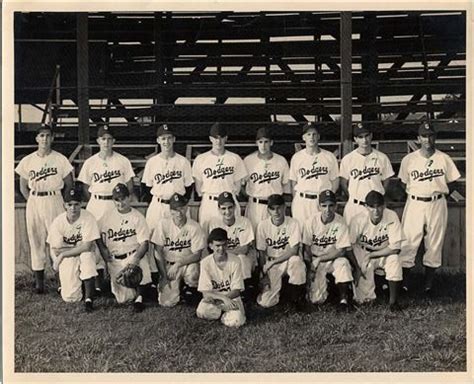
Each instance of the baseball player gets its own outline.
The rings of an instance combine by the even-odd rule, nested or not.
[[[225,145],[227,141],[227,130],[217,122],[211,127],[209,139],[213,145],[211,150],[197,156],[192,167],[192,171],[195,182],[196,193],[203,198],[199,210],[199,222],[203,228],[208,226],[208,223],[211,217],[218,217],[219,213],[217,203],[218,196],[221,192],[230,191],[235,197],[240,191],[242,184],[242,180],[248,175],[244,164],[241,158],[235,153],[226,150]],[[241,216],[240,207],[236,199],[236,215]]]
[[[248,299],[252,296],[251,289],[257,285],[252,279],[253,272],[257,263],[256,256],[251,247],[255,238],[252,226],[248,218],[241,216],[235,216],[235,200],[230,192],[222,192],[218,197],[218,205],[220,214],[220,218],[212,218],[209,223],[209,229],[204,232],[209,233],[216,228],[222,228],[227,232],[228,240],[227,249],[240,259],[242,266],[242,275],[244,280],[245,290],[243,294],[244,299]]]
[[[102,256],[107,263],[108,270],[110,275],[111,285],[111,290],[119,304],[134,301],[133,306],[135,312],[142,312],[145,308],[143,301],[145,289],[145,285],[151,282],[150,268],[148,263],[148,259],[145,255],[149,247],[150,232],[144,216],[138,211],[130,206],[130,193],[128,187],[122,183],[118,183],[114,188],[112,193],[115,209],[107,214],[102,216],[98,223],[101,234],[101,238],[97,243]],[[125,287],[117,283],[116,279],[121,270],[129,264],[141,266],[143,274],[143,278],[137,290]]]
[[[244,307],[240,294],[244,287],[241,269],[241,261],[233,254],[227,252],[228,237],[226,231],[221,228],[216,228],[211,231],[208,238],[209,246],[213,252],[202,260],[201,264],[198,290],[202,293],[203,297],[196,310],[196,314],[200,318],[208,320],[216,320],[220,318],[222,323],[229,327],[239,327],[245,324],[246,319]]]
[[[402,280],[402,269],[399,255],[402,238],[401,224],[396,212],[385,207],[384,197],[380,192],[370,191],[365,198],[366,212],[360,213],[351,220],[350,229],[350,234],[352,249],[363,274],[360,278],[358,284],[355,288],[354,297],[355,301],[361,303],[376,299],[374,275],[375,270],[380,269],[384,271],[389,285],[389,303],[391,311],[397,311],[401,309],[398,303],[398,296],[400,284]]]
[[[306,277],[306,271],[305,264],[302,258],[298,253],[301,236],[300,226],[296,220],[285,215],[286,204],[282,195],[275,194],[268,197],[268,209],[270,217],[259,224],[257,228],[256,243],[256,247],[259,252],[260,262],[264,279],[268,280],[270,284],[265,284],[262,291],[257,298],[257,302],[259,305],[267,308],[276,305],[279,301],[280,292],[282,285],[282,278],[286,273],[289,277],[289,289],[290,301],[296,304],[297,309],[302,309],[304,301]]]
[[[202,251],[206,246],[204,233],[197,222],[187,217],[187,200],[185,196],[176,193],[172,195],[170,200],[171,218],[161,220],[153,230],[153,234],[151,240],[155,245],[155,249],[157,257],[157,263],[160,274],[160,281],[158,289],[158,301],[160,305],[167,307],[175,306],[180,301],[180,288],[182,281],[188,286],[194,297],[197,297],[197,290],[199,275],[199,263]]]
[[[55,218],[49,229],[47,240],[51,248],[52,253],[54,270],[59,271],[59,276],[61,287],[61,296],[65,302],[77,302],[82,300],[82,282],[84,283],[85,293],[85,310],[90,313],[93,309],[94,277],[97,275],[95,257],[91,251],[95,240],[99,239],[100,235],[96,220],[92,214],[80,207],[83,199],[83,192],[81,187],[75,186],[66,193],[64,198],[66,211]]]
[[[260,128],[257,132],[256,137],[257,151],[245,157],[244,163],[248,173],[246,180],[246,193],[248,196],[248,202],[245,214],[251,221],[255,232],[258,223],[263,220],[268,218],[267,204],[268,196],[275,194],[291,194],[291,189],[289,181],[289,168],[287,160],[282,156],[272,152],[271,148],[273,144],[272,136],[270,132],[267,128]]]
[[[448,184],[454,182],[460,177],[460,173],[450,156],[436,148],[436,133],[431,123],[426,122],[420,125],[418,132],[418,140],[421,145],[420,149],[405,156],[402,160],[398,176],[406,189],[407,199],[402,218],[402,223],[405,236],[400,253],[404,273],[403,290],[408,291],[407,283],[409,271],[414,265],[416,255],[420,242],[424,238],[425,252],[422,259],[425,267],[425,275],[424,290],[427,295],[431,295],[434,276],[437,268],[441,266],[443,245],[447,224],[447,218],[448,214],[446,196],[449,192]]]
[[[81,169],[78,178],[84,185],[84,192],[89,201],[87,205],[87,210],[93,214],[98,222],[106,212],[110,212],[116,208],[112,199],[112,191],[117,183],[123,183],[127,185],[131,193],[133,189],[132,179],[135,175],[130,162],[126,157],[114,151],[113,147],[115,139],[110,128],[105,125],[101,125],[98,130],[98,135],[97,142],[100,148],[99,152],[86,160]],[[100,294],[104,275],[105,263],[96,248],[95,250],[98,274],[96,281],[96,293]]]
[[[306,144],[306,148],[294,154],[290,163],[290,178],[293,194],[292,211],[292,215],[302,226],[307,219],[318,215],[318,205],[316,200],[320,191],[328,189],[332,190],[333,192],[337,191],[339,184],[337,159],[334,154],[317,146],[320,139],[319,126],[309,122],[303,128],[303,133],[302,137]]]
[[[304,225],[303,235],[304,253],[306,261],[307,271],[310,272],[307,281],[309,288],[308,296],[311,303],[316,304],[324,303],[328,297],[326,276],[329,272],[333,275],[340,294],[340,309],[349,309],[348,294],[350,285],[353,280],[351,265],[348,258],[345,257],[345,250],[351,247],[349,234],[349,230],[344,220],[340,215],[336,213],[336,196],[334,192],[330,190],[326,190],[321,192],[318,199],[320,212],[318,216],[307,220]],[[353,260],[358,275],[360,275],[360,270],[357,261]]]
[[[366,211],[364,204],[367,193],[373,190],[377,191],[384,195],[389,182],[389,178],[394,175],[393,168],[387,155],[373,148],[371,144],[373,136],[369,126],[359,123],[354,125],[353,130],[354,139],[357,145],[357,148],[343,157],[340,166],[340,186],[348,197],[344,210],[344,217],[348,226],[353,216]]]
[[[161,152],[147,160],[143,174],[142,181],[147,187],[151,189],[152,198],[146,214],[146,218],[149,228],[154,229],[158,221],[164,218],[170,218],[170,209],[169,205],[171,196],[175,193],[185,195],[189,199],[191,195],[193,181],[191,167],[189,160],[174,151],[174,145],[176,138],[174,133],[168,125],[164,124],[157,129],[157,142],[160,146]],[[148,257],[153,281],[155,288],[158,281],[158,271],[155,260],[154,254],[154,249],[151,247]]]
[[[29,241],[32,267],[35,278],[35,292],[39,294],[44,293],[44,272],[46,264],[48,248],[46,244],[48,229],[54,218],[64,211],[63,199],[61,191],[64,187],[66,193],[72,187],[73,181],[72,171],[73,167],[65,156],[51,149],[54,138],[52,130],[49,126],[42,126],[37,130],[36,139],[38,149],[21,160],[15,170],[20,177],[20,190],[26,201],[26,216],[27,232]]]

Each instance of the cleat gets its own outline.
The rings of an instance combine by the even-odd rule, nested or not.
[[[85,311],[88,313],[92,312],[94,308],[93,309],[93,304],[92,300],[88,299],[86,299],[85,304]]]
[[[145,304],[142,302],[141,302],[138,301],[133,303],[133,310],[135,313],[139,313],[144,311],[145,307]]]

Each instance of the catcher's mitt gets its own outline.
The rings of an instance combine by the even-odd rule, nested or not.
[[[143,272],[140,266],[134,265],[129,264],[124,268],[120,271],[116,278],[116,282],[121,285],[128,288],[137,288],[140,284],[143,277]]]

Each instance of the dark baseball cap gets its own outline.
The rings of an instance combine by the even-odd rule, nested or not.
[[[285,201],[283,195],[277,194],[273,194],[269,196],[267,206],[270,207],[276,206],[280,206],[285,204]]]
[[[383,195],[379,192],[372,190],[367,195],[365,199],[366,205],[371,207],[380,206],[385,204],[385,200]]]
[[[336,197],[335,193],[331,190],[325,190],[321,192],[318,197],[319,199],[319,203],[329,202],[328,201],[336,203]]]
[[[218,197],[218,206],[220,206],[225,203],[229,203],[229,202],[235,205],[235,202],[232,194],[228,192],[222,192]]]
[[[266,138],[270,140],[272,140],[272,135],[269,128],[264,127],[262,127],[258,129],[256,135],[256,140],[258,140],[262,138]]]
[[[314,129],[317,133],[320,133],[319,126],[312,122],[307,122],[303,127],[303,135],[307,133],[310,129]]]
[[[48,130],[51,132],[52,135],[53,131],[53,130],[51,126],[46,124],[41,124],[41,126],[40,124],[36,130],[36,134],[38,134],[43,131]]]
[[[81,185],[77,184],[70,189],[65,193],[64,197],[64,201],[67,202],[75,201],[82,202],[83,200],[83,189]]]
[[[171,210],[174,210],[178,208],[186,206],[187,202],[188,202],[187,198],[183,195],[177,194],[179,193],[174,193],[171,197],[169,205]]]
[[[218,136],[222,137],[226,137],[228,135],[227,130],[224,126],[217,122],[211,126],[209,135],[213,137],[218,137]]]
[[[114,136],[112,132],[112,131],[109,126],[101,124],[98,128],[97,135],[97,137],[101,137],[106,134],[110,134],[113,138]]]
[[[125,184],[121,183],[119,183],[113,188],[112,195],[113,200],[121,200],[131,195],[130,194],[128,187]]]
[[[367,124],[365,124],[358,122],[360,123],[357,123],[353,124],[353,136],[357,136],[366,133],[372,133],[371,129],[370,128]]]
[[[228,240],[228,236],[227,231],[222,228],[218,227],[216,228],[214,228],[210,233],[208,237],[208,243],[210,243],[214,241],[226,241]]]
[[[423,122],[419,127],[418,131],[418,135],[421,136],[435,135],[436,133],[436,131],[435,131],[432,123],[428,122]]]
[[[175,135],[171,127],[166,124],[163,124],[159,126],[157,130],[157,137],[158,137],[165,134],[170,134],[174,136]]]

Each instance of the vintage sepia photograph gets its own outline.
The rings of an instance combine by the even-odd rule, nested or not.
[[[14,236],[4,251],[4,314],[11,348],[4,378],[19,382],[37,374],[96,374],[98,381],[107,379],[100,374],[126,373],[129,380],[145,374],[213,373],[252,374],[309,374],[313,381],[321,375],[390,373],[393,382],[406,374],[439,374],[472,381],[472,363],[468,343],[471,317],[468,309],[470,220],[469,169],[469,77],[470,11],[467,4],[432,8],[397,5],[399,9],[332,9],[286,4],[283,8],[211,7],[124,7],[29,8],[10,3],[3,48],[4,83],[3,162],[3,188],[4,228]]]

